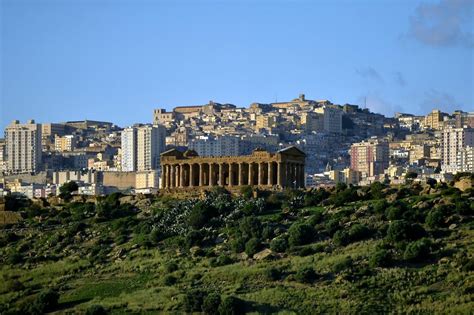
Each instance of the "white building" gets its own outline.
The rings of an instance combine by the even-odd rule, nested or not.
[[[222,136],[218,138],[206,137],[202,136],[189,142],[189,149],[194,150],[201,156],[238,156],[240,153],[239,147],[240,145],[240,138],[231,136]]]
[[[442,141],[442,160],[441,169],[445,172],[456,173],[462,170],[464,161],[462,155],[458,162],[458,155],[462,150],[468,146],[474,147],[474,129],[465,127],[463,128],[446,128],[443,130]]]
[[[123,130],[122,134],[121,159],[121,165],[122,171],[145,171],[159,168],[159,161],[160,155],[165,149],[166,129],[160,125],[137,125]]]
[[[457,157],[457,163],[456,163],[459,169],[459,171],[464,172],[473,172],[474,174],[474,146],[468,146],[464,148],[463,148],[458,152]]]
[[[136,165],[137,141],[136,137],[137,133],[137,129],[133,127],[129,127],[131,128],[126,128],[122,131],[121,136],[121,170],[125,172],[136,171]]]
[[[12,174],[27,173],[32,173],[37,172],[41,166],[42,142],[41,144],[42,129],[40,124],[36,124],[34,120],[30,120],[25,124],[20,124],[18,120],[14,120],[5,130],[7,172]]]

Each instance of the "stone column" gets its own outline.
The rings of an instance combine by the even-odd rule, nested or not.
[[[174,165],[170,165],[170,187],[173,188],[175,187],[175,178],[176,180],[175,171]]]
[[[213,172],[214,166],[213,168],[214,164],[213,163],[209,163],[209,186],[214,186],[214,179]]]
[[[254,165],[253,163],[249,163],[249,172],[248,176],[249,180],[248,181],[248,185],[250,185],[250,186],[254,185],[254,179],[253,175],[254,169]]]
[[[195,164],[189,164],[189,187],[193,187],[194,185],[194,179],[195,173],[194,175],[193,165]]]
[[[180,175],[179,182],[179,187],[184,187],[185,185],[185,181],[184,177],[185,173],[185,166],[184,164],[180,164],[179,166],[180,170],[179,175]]]
[[[264,185],[263,180],[264,182],[264,163],[258,163],[258,185]]]
[[[267,181],[268,186],[272,186],[274,184],[273,181],[274,173],[273,162],[270,161],[268,164],[268,183]]]
[[[239,163],[238,166],[238,184],[239,186],[243,186],[244,185],[243,182],[243,172],[244,168],[242,167],[244,167],[243,163]]]
[[[305,173],[304,164],[301,164],[300,167],[300,187],[303,188],[305,187]]]
[[[228,165],[229,181],[229,185],[230,187],[234,186],[233,177],[233,164],[231,161]]]
[[[161,188],[166,188],[166,165],[163,165],[162,163],[161,168]]]
[[[278,165],[278,178],[279,184],[277,184],[281,187],[285,187],[287,186],[286,177],[286,169],[287,167],[285,162],[279,162]]]
[[[218,182],[219,186],[224,186],[224,165],[223,163],[219,163],[218,166]]]
[[[199,165],[199,186],[203,186],[204,184],[204,171],[203,164],[201,163],[197,165]]]

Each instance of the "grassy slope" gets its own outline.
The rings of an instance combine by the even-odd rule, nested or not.
[[[209,258],[195,257],[172,250],[136,248],[131,240],[118,247],[127,249],[128,255],[124,260],[95,263],[86,257],[73,253],[55,262],[47,261],[36,264],[16,265],[2,264],[0,274],[6,281],[0,281],[0,304],[10,303],[14,305],[30,302],[40,288],[55,286],[61,292],[59,313],[74,309],[83,310],[94,304],[100,304],[111,309],[114,314],[126,311],[182,311],[183,293],[192,286],[217,291],[224,295],[235,295],[246,301],[250,312],[278,312],[282,314],[323,312],[355,313],[392,312],[450,313],[467,313],[474,308],[474,277],[472,272],[461,272],[450,256],[421,264],[397,264],[388,268],[375,268],[368,275],[356,276],[351,271],[334,272],[334,265],[350,255],[356,265],[366,265],[370,255],[382,240],[371,239],[350,244],[344,247],[337,247],[328,252],[321,252],[303,257],[285,254],[279,259],[264,261],[245,260],[219,267],[210,267]],[[443,250],[448,253],[450,249],[462,250],[472,257],[474,250],[474,235],[470,224],[462,224],[443,239]],[[298,270],[308,266],[314,267],[320,277],[314,283],[306,284],[295,281],[291,275]],[[164,266],[171,259],[180,267],[171,273],[178,279],[175,285],[164,285],[163,278],[168,274]],[[285,271],[288,276],[281,280],[274,281],[266,279],[264,271],[270,267],[277,267]],[[14,292],[7,287],[10,280],[17,278],[30,290]],[[48,239],[55,231],[41,233],[31,230],[32,239]],[[95,224],[86,219],[90,226],[104,234],[110,233],[106,224]],[[278,210],[259,216],[262,221],[275,220],[278,215]],[[325,248],[330,241],[326,240],[319,243]],[[321,210],[323,208],[310,208],[308,212]],[[76,248],[88,245],[76,244]],[[317,248],[318,242],[310,245]],[[371,202],[358,202],[359,205]]]

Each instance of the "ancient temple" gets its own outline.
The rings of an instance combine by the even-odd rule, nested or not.
[[[236,188],[247,185],[273,189],[289,187],[296,188],[302,188],[305,184],[304,166],[306,154],[296,147],[292,146],[273,153],[260,149],[254,150],[251,155],[241,156],[201,157],[193,150],[182,152],[176,149],[167,150],[161,154],[161,188],[171,190],[178,189],[207,188],[215,186],[222,186],[228,188]]]

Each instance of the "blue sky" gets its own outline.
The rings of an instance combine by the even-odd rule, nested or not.
[[[390,116],[397,111],[425,114],[435,107],[451,112],[455,109],[474,110],[474,0],[400,1],[375,0],[355,1],[223,1],[63,0],[0,0],[1,7],[0,128],[4,128],[11,120],[33,118],[40,122],[91,119],[111,121],[123,126],[138,122],[151,122],[153,108],[171,108],[175,106],[206,103],[211,100],[245,106],[255,101],[266,102],[289,100],[304,92],[309,99],[328,99],[335,103],[363,104],[365,98],[370,109]]]

